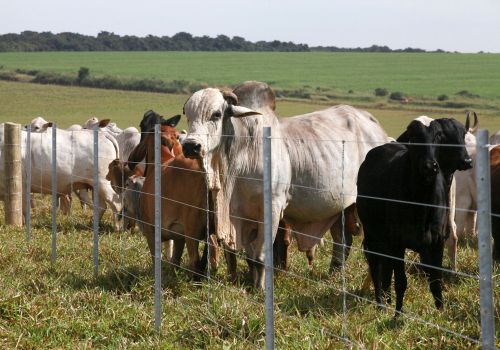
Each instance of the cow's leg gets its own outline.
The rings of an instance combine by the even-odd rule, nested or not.
[[[189,269],[191,273],[193,280],[199,281],[201,277],[203,272],[201,269],[200,259],[199,252],[199,241],[195,239],[190,236],[188,231],[184,231],[186,232],[186,237],[185,241],[188,254],[189,258]]]
[[[65,194],[60,194],[59,196],[58,194],[59,203],[61,211],[64,215],[70,215],[71,213],[71,198],[69,195]]]
[[[210,250],[210,268],[211,272],[216,273],[219,264],[220,252],[220,248],[215,235],[210,235],[208,245],[206,241],[203,250],[203,254],[200,261],[200,271],[205,272],[207,268],[208,262],[208,254]]]
[[[264,248],[264,224],[259,224],[256,231],[256,235],[250,235],[255,237],[250,243],[246,245],[247,254],[249,254],[249,258],[251,259],[253,267],[251,275],[253,280],[253,285],[255,288],[263,290],[264,288],[265,269],[264,266],[265,259]],[[274,242],[274,238],[279,224],[279,220],[274,219],[275,218],[279,218],[280,212],[273,208],[273,223],[272,222],[271,232],[273,236],[273,244]]]
[[[211,270],[216,271],[218,268],[220,256],[220,250],[219,245],[217,241],[217,237],[214,235],[209,235],[209,241],[210,261]],[[203,270],[205,269],[204,267]]]
[[[402,310],[404,294],[406,290],[407,286],[407,280],[405,272],[405,264],[403,259],[404,257],[404,251],[398,254],[398,258],[402,260],[395,260],[394,263],[395,288],[396,294],[396,312],[395,317],[397,317]]]
[[[477,214],[474,212],[468,212],[470,213],[466,213],[465,230],[466,233],[471,236],[476,236],[477,232],[476,227]],[[472,209],[475,210],[476,208]]]
[[[306,255],[308,262],[308,266],[311,270],[313,267],[313,263],[315,256],[316,245],[310,249],[306,251]]]
[[[493,238],[493,247],[492,256],[494,261],[500,263],[500,218],[498,217],[492,216],[491,220],[492,230],[491,230]]]
[[[255,288],[263,290],[264,289],[265,267],[264,262],[265,264],[264,244],[265,240],[264,235],[264,224],[258,224],[257,234],[254,240],[250,244],[252,256],[253,264],[254,262],[253,284]],[[272,211],[273,222],[271,228],[272,242],[273,244],[279,224],[279,218],[281,213],[281,209],[277,207],[273,206]]]
[[[128,228],[126,226],[126,230],[127,229],[130,229],[130,233],[134,233],[135,228],[136,224],[136,219],[134,218],[130,218],[128,224]]]
[[[174,240],[169,240],[172,244],[172,250],[171,257],[169,260],[172,264],[175,267],[179,267],[181,266],[183,251],[184,253],[184,247],[186,242],[184,238],[177,238]]]
[[[362,227],[361,223],[357,214],[356,203],[355,203],[346,208],[345,211],[345,231],[349,233],[349,234],[353,236],[357,236],[363,233]]]
[[[373,281],[375,296],[376,301],[378,305],[382,306],[383,304],[382,292],[381,283],[381,257],[375,254],[370,253],[371,249],[365,245],[364,250],[365,248],[365,255],[368,262],[371,279]]]
[[[99,182],[99,206],[100,204],[99,212],[100,210],[99,220],[101,220],[103,214],[106,208],[106,204],[108,204],[113,212],[114,228],[115,232],[119,232],[119,225],[118,214],[121,210],[121,203],[119,195],[113,190],[108,180],[103,180]]]
[[[444,241],[441,241],[434,244],[429,248],[423,251],[421,255],[421,260],[423,264],[434,266],[437,268],[425,266],[423,268],[427,276],[431,292],[434,298],[436,308],[441,309],[443,308],[442,287],[442,269],[441,271],[442,263]]]
[[[381,271],[381,282],[382,294],[384,299],[387,304],[391,304],[391,285],[394,266],[395,262],[393,258],[381,257],[382,262],[383,260]]]
[[[353,240],[352,233],[345,229],[344,228],[345,243],[344,247],[342,236],[342,221],[340,217],[330,229],[331,236],[333,241],[332,256],[330,266],[330,272],[331,274],[337,271],[342,267],[343,255],[345,254],[344,262],[345,260],[346,262],[349,255]]]
[[[274,266],[280,269],[287,270],[288,266],[288,253],[289,255],[288,249],[290,244],[289,235],[289,230],[284,222],[280,222],[280,228],[278,228],[277,234],[273,246],[273,258]]]
[[[168,239],[163,243],[164,245],[164,254],[165,258],[167,261],[171,261],[174,253],[174,240],[170,239]]]
[[[233,250],[229,248],[224,244],[223,246],[224,254],[227,266],[228,273],[230,277],[230,279],[233,284],[237,282],[237,267],[236,252]]]
[[[457,236],[457,226],[454,219],[455,215],[456,207],[456,200],[457,196],[456,191],[456,180],[453,176],[448,197],[447,222],[447,233],[448,237],[446,241],[447,248],[448,252],[448,256],[450,261],[450,266],[453,271],[456,267],[456,258],[458,237]]]
[[[154,226],[149,224],[145,223],[143,229],[143,233],[146,239],[151,256],[153,265],[154,266],[155,247]]]
[[[459,194],[456,200],[454,213],[454,221],[456,225],[456,230],[458,239],[463,240],[465,235],[469,235],[473,233],[471,223],[473,219],[474,213],[469,212],[466,210],[474,209],[474,200],[469,189],[466,194]]]
[[[263,245],[264,241],[263,236],[263,230],[255,230],[258,231],[262,231],[255,234],[253,233],[250,235],[255,237],[254,240],[245,245],[245,249],[247,256],[246,260],[249,268],[249,275],[251,280],[254,287],[258,289],[262,289],[264,285],[264,258]]]
[[[450,267],[453,272],[456,268],[456,257],[457,251],[458,239],[456,231],[456,224],[454,230],[451,226],[450,229],[450,234],[446,242],[447,249],[448,255],[450,262]]]
[[[86,211],[87,207],[90,207],[91,205],[91,200],[89,194],[89,190],[85,188],[80,188],[82,189],[75,189],[74,192],[79,200],[81,207],[83,211]]]

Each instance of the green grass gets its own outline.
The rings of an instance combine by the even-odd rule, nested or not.
[[[265,330],[263,295],[244,286],[235,286],[228,282],[224,262],[209,283],[193,284],[184,270],[174,270],[167,262],[163,263],[162,288],[162,322],[161,336],[154,332],[153,309],[153,282],[150,257],[145,240],[140,234],[117,235],[112,232],[108,214],[100,237],[99,276],[93,277],[91,215],[76,208],[70,218],[58,214],[57,263],[51,264],[50,199],[37,196],[37,208],[33,210],[31,243],[26,243],[24,230],[7,227],[0,221],[0,348],[106,348],[137,349],[142,348],[191,349],[196,348],[219,349],[251,349],[264,346]],[[378,310],[371,302],[374,296],[361,293],[359,289],[366,272],[366,263],[360,251],[360,239],[355,239],[355,248],[347,261],[346,274],[348,337],[355,345],[375,349],[479,348],[476,344],[436,328],[432,323],[474,339],[480,336],[478,280],[454,276],[445,278],[445,310],[440,312],[434,308],[426,280],[415,273],[408,273],[408,288],[405,299],[406,316],[397,322],[392,321],[393,311]],[[308,269],[305,256],[293,248],[290,274],[279,273],[275,279],[276,348],[298,349],[341,348],[345,344],[336,337],[342,335],[343,315],[342,274],[327,275],[332,244],[328,243],[319,248],[313,270]],[[478,273],[477,251],[463,243],[458,252],[459,271],[474,275]],[[495,288],[497,341],[500,337],[500,288]],[[246,265],[240,258],[239,269],[242,275]],[[494,272],[497,287],[499,270],[497,265]],[[206,303],[210,289],[210,304]],[[410,316],[422,321],[413,321]]]
[[[87,88],[69,87],[0,81],[0,95],[2,99],[0,105],[0,122],[10,121],[23,124],[27,123],[36,116],[42,116],[48,120],[56,121],[60,127],[66,127],[75,123],[80,124],[92,116],[96,116],[101,119],[110,118],[122,127],[131,126],[138,126],[144,112],[149,109],[153,109],[166,116],[171,116],[182,113],[182,107],[189,96],[183,95],[107,90]],[[465,114],[464,110],[452,110],[428,108],[424,108],[413,110],[399,104],[394,106],[377,108],[371,105],[360,104],[359,106],[368,110],[379,120],[389,135],[395,137],[399,136],[413,118],[425,114],[435,118],[440,117],[453,117],[464,122]],[[301,101],[280,100],[277,105],[277,111],[278,115],[285,117],[309,112],[323,108],[334,103],[317,103]],[[478,110],[481,126],[495,132],[500,129],[500,117],[488,110]],[[186,128],[186,119],[182,118],[179,128]],[[338,100],[337,103],[349,101]]]
[[[438,95],[445,94],[451,96],[462,90],[467,90],[484,98],[493,99],[499,98],[498,81],[500,81],[500,54],[450,54],[406,53],[298,53],[184,52],[51,52],[23,53],[0,53],[0,65],[6,70],[13,70],[17,68],[76,74],[81,66],[89,67],[91,75],[107,75],[123,78],[154,78],[167,81],[176,80],[194,81],[214,85],[233,85],[246,80],[256,80],[265,81],[278,89],[322,88],[345,93],[349,90],[360,93],[373,95],[374,89],[378,87],[385,88],[391,91],[401,91],[412,96],[424,96],[436,99]]]

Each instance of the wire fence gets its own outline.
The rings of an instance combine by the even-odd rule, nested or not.
[[[79,228],[93,232],[93,273],[99,277],[99,266],[107,261],[99,250],[100,224],[105,209],[112,209],[113,229],[118,232],[120,259],[115,269],[139,279],[123,262],[122,258],[137,248],[128,244],[124,238],[128,227],[124,224],[126,220],[140,226],[148,241],[150,252],[140,252],[143,259],[153,258],[155,283],[153,295],[155,328],[160,333],[164,316],[162,309],[162,262],[184,271],[195,280],[201,280],[206,292],[205,300],[193,300],[198,304],[206,303],[206,312],[194,309],[202,317],[245,343],[255,346],[253,342],[219,319],[212,303],[216,293],[225,290],[241,293],[242,288],[212,273],[217,256],[225,256],[230,274],[235,274],[234,259],[245,259],[253,275],[249,278],[256,287],[264,287],[265,300],[252,293],[247,294],[248,302],[264,310],[266,348],[273,349],[275,344],[275,317],[292,319],[296,316],[281,312],[276,303],[274,274],[278,273],[286,279],[308,283],[312,289],[321,288],[341,295],[340,309],[332,310],[342,315],[342,324],[338,332],[321,326],[317,331],[341,342],[345,348],[366,348],[349,333],[352,300],[390,311],[406,321],[437,329],[448,337],[455,337],[486,349],[495,347],[495,335],[493,293],[498,284],[493,277],[491,246],[491,218],[500,216],[490,210],[489,167],[487,132],[478,134],[477,157],[475,161],[478,208],[453,208],[448,201],[445,205],[358,194],[355,187],[357,170],[348,164],[353,160],[353,148],[360,144],[376,147],[388,141],[296,139],[300,143],[320,143],[336,149],[340,158],[327,181],[314,181],[310,184],[280,178],[272,161],[278,160],[271,149],[281,138],[271,137],[270,127],[262,139],[261,162],[248,171],[248,164],[233,172],[221,168],[215,175],[206,161],[200,166],[185,165],[183,154],[171,155],[180,162],[162,161],[166,151],[160,126],[145,136],[153,139],[142,164],[147,168],[143,188],[133,187],[122,174],[121,183],[111,185],[106,177],[110,163],[117,159],[120,151],[105,129],[67,131],[58,129],[54,126],[41,133],[31,132],[30,128],[22,133],[23,170],[26,234],[27,241],[31,240],[31,207],[41,211],[52,209],[52,262],[57,260],[57,208],[69,214],[76,200],[93,211],[92,224],[78,221]],[[396,256],[354,245],[347,224],[347,208],[358,198],[390,203],[395,206],[406,205],[478,214],[479,273],[475,273],[468,267],[453,265],[449,268],[423,262],[410,256]],[[401,311],[387,303],[379,303],[362,291],[348,286],[352,273],[349,269],[349,252],[403,263],[441,272],[456,278],[468,279],[480,292],[480,314],[476,315],[477,329],[471,333],[430,321],[422,314]],[[309,242],[306,251],[309,262],[313,262],[315,247],[321,242],[332,250],[331,266],[337,263],[341,282],[337,284],[322,275],[304,274],[298,269],[273,261],[273,245],[277,230],[286,231],[296,238],[299,250],[301,242]],[[303,201],[316,205],[314,198],[319,202],[331,195],[336,208],[314,208],[330,212],[323,224],[305,232],[281,221],[275,216],[288,215],[286,206],[279,207],[279,188],[289,192],[300,191]],[[244,189],[243,194],[251,192],[253,197],[243,197],[229,203],[231,207],[225,212],[209,185],[214,179],[224,183],[232,183],[234,191]],[[231,223],[235,242],[217,230],[225,220]],[[162,258],[161,247],[163,241],[173,242],[173,251]],[[189,186],[197,187],[191,182],[202,179],[205,187],[202,192],[194,192]],[[431,146],[453,148],[458,145],[413,143],[412,146]],[[188,249],[189,263],[183,263],[181,259],[184,243]],[[128,209],[127,195],[141,204]],[[136,209],[146,205],[153,214],[142,217],[143,210]],[[166,187],[178,185],[185,180],[184,187],[169,192]],[[38,193],[53,196],[50,205]],[[205,245],[203,257],[199,256],[198,244]],[[200,221],[194,232],[189,226],[195,221]],[[331,230],[331,240],[324,235],[327,230]],[[186,305],[178,297],[174,302],[182,305]],[[209,145],[210,135],[202,135]],[[321,167],[320,161],[315,160],[315,167]],[[367,266],[361,273],[370,274]],[[222,134],[223,139],[236,136]],[[183,191],[189,195],[178,195],[178,191]],[[199,264],[201,260],[206,261],[206,267]],[[332,184],[318,188],[318,184]],[[218,235],[219,241],[210,238]],[[188,202],[188,196],[196,199]],[[248,198],[258,199],[247,202]]]

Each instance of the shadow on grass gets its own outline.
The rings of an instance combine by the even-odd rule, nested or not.
[[[315,314],[318,312],[327,314],[336,313],[343,313],[343,307],[344,297],[343,293],[332,290],[320,294],[308,295],[287,296],[280,304],[280,311],[286,314],[306,316],[311,313]],[[362,298],[370,299],[370,297],[357,291],[349,291],[345,298],[347,310],[351,310],[366,305],[366,301],[350,294],[358,295]]]
[[[153,294],[154,282],[154,272],[152,264],[146,267],[139,265],[131,265],[127,266],[114,268],[108,268],[105,273],[100,272],[97,277],[86,277],[73,272],[65,272],[61,282],[75,290],[98,288],[110,292],[118,294],[130,293],[133,289],[150,289]],[[174,297],[182,295],[183,287],[194,288],[195,284],[193,282],[191,275],[182,268],[173,266],[166,261],[162,261],[162,266],[161,283],[163,292],[167,291]],[[61,275],[60,271],[54,271],[55,274]]]
[[[402,315],[397,316],[399,317],[389,316],[389,315],[393,313],[388,314],[389,317],[385,318],[384,319],[377,322],[377,332],[382,333],[388,330],[393,330],[402,327],[404,324],[404,316]]]

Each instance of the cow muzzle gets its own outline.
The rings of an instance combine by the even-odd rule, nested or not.
[[[201,149],[201,145],[200,143],[185,141],[182,146],[183,152],[186,157],[195,159],[203,157],[202,156]]]
[[[458,170],[467,170],[472,168],[472,162],[473,162],[471,158],[466,158],[462,160],[459,165]]]
[[[435,177],[435,176],[439,171],[439,167],[438,163],[434,160],[428,160],[423,164],[423,168],[422,171],[425,177],[429,180]]]

